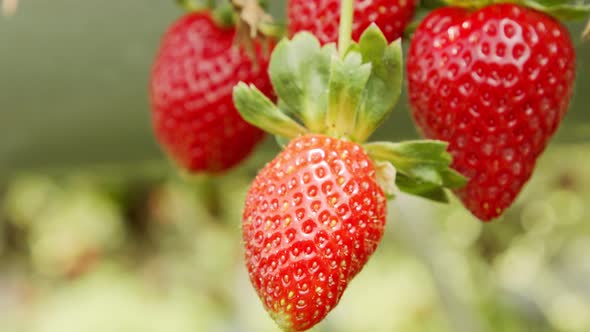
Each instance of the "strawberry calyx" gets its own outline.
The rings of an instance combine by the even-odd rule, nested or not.
[[[221,2],[216,0],[175,0],[177,4],[187,12],[210,12],[216,23],[221,27],[232,27],[237,26],[238,30],[242,29],[248,31],[247,35],[253,40],[259,38],[271,38],[280,39],[284,34],[284,27],[274,22],[272,16],[267,13],[268,4],[266,0],[225,0]]]
[[[275,48],[270,60],[269,74],[279,100],[277,107],[269,100],[263,102],[260,98],[266,98],[253,87],[248,88],[243,84],[237,86],[234,93],[234,100],[243,117],[248,121],[271,133],[291,139],[297,136],[289,135],[285,136],[284,131],[302,133],[302,128],[310,132],[328,135],[361,143],[367,139],[392,111],[401,94],[402,74],[402,57],[401,44],[398,40],[389,45],[377,26],[373,25],[366,30],[358,43],[352,43],[343,57],[339,56],[334,43],[321,47],[316,37],[306,32],[299,33],[291,40],[284,39]],[[278,113],[282,113],[280,122],[276,122]],[[266,105],[262,109],[253,105]],[[262,118],[274,120],[263,122]]]
[[[189,12],[206,12],[210,13],[211,17],[220,28],[236,28],[235,45],[243,49],[256,66],[258,62],[256,58],[256,44],[259,43],[266,49],[270,49],[273,41],[281,38],[284,34],[285,28],[279,24],[275,23],[272,16],[266,12],[267,5],[267,1],[263,0],[225,0],[221,2],[214,0],[176,0],[177,4]]]
[[[534,9],[564,21],[571,20],[578,20],[586,18],[590,13],[590,4],[584,4],[574,0],[442,0],[447,4],[453,6],[465,8],[472,10],[477,10],[490,5],[505,3],[510,3]]]
[[[211,17],[219,27],[228,28],[234,27],[236,24],[236,19],[234,11],[232,7],[229,3],[225,3],[218,5],[216,0],[176,0],[177,4],[186,11],[192,13],[200,13],[205,12],[210,13]]]
[[[237,14],[238,23],[238,29],[243,28],[248,32],[250,36],[254,39],[260,36],[267,38],[272,38],[279,39],[283,37],[285,28],[279,24],[276,23],[273,18],[266,10],[267,6],[266,1],[254,0],[231,0],[231,4],[234,10]]]
[[[466,179],[450,167],[453,158],[447,150],[448,143],[440,141],[419,140],[398,143],[382,142],[368,143],[363,146],[368,155],[374,159],[391,163],[397,171],[395,183],[401,191],[439,202],[448,203],[448,197],[444,188],[453,189],[460,188],[466,184]]]
[[[269,74],[278,99],[276,105],[254,86],[241,83],[234,88],[234,102],[239,112],[246,121],[276,136],[282,146],[290,140],[308,134],[321,134],[361,144],[377,166],[381,187],[390,198],[397,190],[445,203],[447,198],[444,188],[458,188],[466,183],[466,179],[450,168],[452,157],[446,150],[447,143],[436,141],[415,141],[403,143],[380,142],[363,144],[391,113],[401,95],[402,77],[402,52],[400,39],[389,44],[381,31],[376,25],[372,25],[363,34],[357,43],[350,41],[348,47],[339,54],[335,44],[328,44],[322,47],[316,37],[306,32],[299,33],[290,40],[284,39],[275,48],[270,60]]]

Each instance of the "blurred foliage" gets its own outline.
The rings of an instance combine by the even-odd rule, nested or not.
[[[0,326],[3,331],[25,332],[114,331],[277,331],[250,285],[242,260],[240,221],[243,200],[255,165],[262,161],[254,161],[227,177],[214,179],[178,177],[173,169],[155,171],[149,167],[130,176],[110,174],[106,171],[76,171],[56,176],[24,173],[7,183],[0,205]],[[590,330],[590,267],[588,257],[590,250],[590,211],[587,206],[590,196],[589,144],[552,146],[544,156],[532,181],[503,219],[490,224],[481,224],[455,201],[450,205],[437,205],[418,198],[400,196],[391,204],[387,234],[377,252],[363,271],[351,284],[338,307],[315,331],[421,331],[438,332],[547,331],[582,332]]]
[[[270,138],[247,163],[224,178],[208,179],[177,175],[154,144],[150,127],[147,84],[151,62],[164,29],[182,12],[170,1],[51,1],[22,1],[15,16],[0,18],[0,213],[0,331],[18,332],[189,331],[277,331],[249,283],[242,259],[240,223],[244,194],[257,169],[272,157],[278,148]],[[580,43],[581,24],[571,26],[578,53],[578,82],[575,100],[558,136],[540,162],[532,181],[503,219],[484,226],[455,201],[448,207],[401,195],[390,206],[388,232],[376,255],[350,286],[337,309],[314,331],[519,332],[531,331],[590,332],[590,224],[590,168],[590,146],[582,143],[590,138],[590,94],[586,93],[590,75],[590,43]],[[375,137],[386,141],[416,137],[408,112],[407,97],[402,96],[400,106]],[[282,18],[284,1],[272,1],[273,13]]]

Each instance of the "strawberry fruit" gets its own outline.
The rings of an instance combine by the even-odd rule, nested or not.
[[[412,40],[407,64],[410,100],[415,121],[424,136],[449,142],[449,148],[454,157],[454,168],[470,179],[469,184],[456,192],[467,208],[481,220],[487,221],[499,216],[514,200],[532,174],[537,159],[558,127],[567,110],[573,91],[575,72],[575,52],[567,29],[555,19],[541,12],[511,4],[490,5],[474,13],[461,8],[444,8],[431,12],[417,29]]]
[[[268,312],[284,331],[303,331],[317,324],[337,305],[350,281],[362,270],[383,236],[386,216],[386,199],[398,190],[440,201],[445,201],[445,187],[454,188],[464,184],[464,179],[450,168],[451,158],[443,141],[418,141],[398,144],[384,142],[364,143],[392,110],[400,95],[402,79],[401,45],[399,41],[389,44],[377,26],[371,26],[361,37],[358,44],[338,53],[333,43],[324,46],[312,35],[306,32],[298,34],[292,39],[280,42],[273,53],[269,67],[270,78],[279,98],[280,109],[254,86],[241,83],[234,89],[234,101],[239,112],[247,121],[277,136],[279,142],[290,141],[279,155],[259,172],[248,193],[242,221],[246,263],[251,281]]]
[[[267,95],[272,95],[272,89],[267,72],[268,60],[260,46],[257,47],[257,63],[253,62],[244,51],[233,46],[236,28],[232,26],[224,27],[217,24],[207,12],[186,14],[172,25],[163,38],[151,75],[150,94],[153,113],[153,123],[157,139],[166,152],[179,166],[190,172],[220,173],[236,165],[247,157],[264,136],[263,131],[245,122],[236,111],[232,99],[232,88],[240,81],[253,83]]]
[[[283,329],[299,331],[309,328],[324,318],[331,309],[335,307],[348,283],[361,269],[375,250],[383,234],[385,222],[386,200],[384,193],[376,181],[376,172],[372,161],[358,144],[320,135],[306,135],[295,139],[270,163],[258,174],[248,193],[243,220],[243,232],[246,245],[246,258],[249,274],[255,288],[274,318]]]
[[[368,0],[368,1],[355,1],[352,38],[357,41],[365,30],[374,23],[380,28],[389,42],[401,37],[406,26],[413,17],[418,0]],[[340,19],[340,0],[288,0],[288,31],[291,36],[302,31],[309,31],[317,37],[322,44],[337,42],[338,38],[338,30]]]

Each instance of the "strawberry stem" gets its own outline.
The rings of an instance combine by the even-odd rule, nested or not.
[[[338,44],[339,46],[339,51],[341,58],[344,58],[345,54],[349,47],[351,42],[352,36],[352,29],[354,9],[354,0],[341,0],[341,13],[340,17],[339,38]]]
[[[205,0],[207,1],[199,0],[176,0],[176,3],[186,11],[189,12],[200,12],[210,10],[214,8],[216,4],[215,0]]]

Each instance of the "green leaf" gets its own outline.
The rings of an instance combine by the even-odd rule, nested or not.
[[[428,165],[421,165],[417,164],[413,169],[410,169],[407,173],[416,178],[428,183],[432,184],[436,186],[443,186],[443,180],[442,175],[439,170],[435,168]]]
[[[444,0],[444,2],[452,6],[458,6],[475,10],[494,3],[505,2],[513,2],[543,12],[560,20],[577,20],[586,18],[590,13],[590,4],[586,4],[583,0],[515,0],[509,1],[487,0]]]
[[[351,138],[358,142],[364,142],[387,117],[391,112],[397,103],[400,97],[402,88],[403,68],[401,41],[398,40],[389,45],[383,34],[374,23],[364,32],[360,39],[358,46],[364,63],[371,63],[372,67],[371,74],[367,83],[365,92],[359,106],[357,120],[355,130]]]
[[[253,85],[249,86],[242,82],[234,87],[233,96],[234,102],[238,111],[245,120],[251,124],[260,128],[272,134],[289,138],[293,138],[304,134],[308,131],[292,119],[283,113],[261,92]]]
[[[449,201],[447,193],[442,187],[432,185],[407,176],[402,174],[398,174],[396,178],[396,184],[399,189],[404,192],[413,195],[421,197],[437,202],[444,203],[448,203]]]
[[[284,39],[276,47],[272,55],[269,67],[269,72],[272,83],[282,105],[286,106],[287,111],[295,116],[309,129],[314,132],[324,132],[326,110],[328,109],[328,90],[332,57],[337,56],[335,45],[331,44],[321,48],[318,40],[311,33],[303,32],[298,34],[291,40]]]
[[[288,144],[290,141],[291,140],[283,136],[275,135],[275,140],[278,145],[282,148],[285,148]]]
[[[358,105],[361,99],[371,72],[371,64],[363,64],[361,56],[359,53],[352,51],[347,54],[343,60],[335,56],[332,61],[329,88],[329,104],[326,122],[328,133],[336,137],[349,136],[352,132],[355,126]]]
[[[571,0],[532,0],[540,4],[545,5],[559,5],[564,4],[570,1]]]
[[[423,140],[417,141],[409,141],[400,143],[382,142],[369,143],[365,145],[366,152],[377,159],[391,161],[400,172],[417,167],[422,167],[429,166],[440,170],[445,169],[452,163],[452,156],[446,151],[448,143],[441,141]]]
[[[457,189],[465,185],[467,181],[463,176],[450,168],[452,161],[452,157],[447,151],[447,143],[440,141],[435,141],[424,140],[420,141],[412,141],[400,143],[380,142],[366,144],[364,147],[366,152],[375,160],[380,161],[388,161],[396,168],[398,175],[395,182],[402,191],[432,199],[442,199],[444,191],[441,188]]]
[[[525,0],[524,3],[528,7],[536,9],[561,20],[579,20],[587,18],[590,13],[590,4],[577,3],[573,1],[565,0]]]
[[[467,178],[462,175],[458,172],[452,169],[448,169],[448,170],[442,172],[442,177],[443,183],[446,188],[453,189],[458,189],[463,187],[467,184],[468,180]]]

